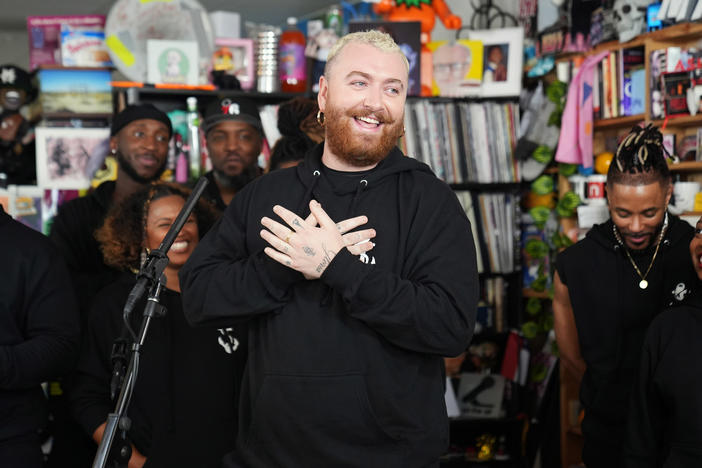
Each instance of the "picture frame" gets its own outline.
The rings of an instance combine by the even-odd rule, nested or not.
[[[213,54],[213,59],[212,70],[223,70],[229,74],[235,76],[239,81],[243,90],[249,90],[253,88],[255,83],[255,66],[253,54],[253,39],[215,38],[215,51]]]
[[[89,188],[95,168],[99,168],[105,157],[109,152],[110,128],[72,128],[50,127],[37,127],[35,133],[36,137],[36,152],[37,186],[47,189],[84,189]]]
[[[97,114],[111,115],[113,111],[113,104],[111,80],[111,71],[107,68],[41,68],[38,73],[40,94],[43,117],[61,116],[67,114]],[[80,96],[79,100],[76,96]]]
[[[465,96],[484,97],[504,97],[519,96],[522,88],[523,56],[524,30],[520,27],[485,30],[463,30],[461,39],[477,40],[483,43],[483,72],[482,83],[480,87],[469,88],[466,92]]]
[[[152,84],[175,84],[198,85],[199,75],[199,49],[196,41],[185,41],[171,40],[149,39],[147,43],[147,81]]]

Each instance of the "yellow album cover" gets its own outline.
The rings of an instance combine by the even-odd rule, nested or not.
[[[444,96],[457,97],[475,94],[476,89],[481,85],[483,70],[483,42],[478,40],[461,39],[454,41],[431,41],[427,46],[432,51],[433,69],[433,80],[432,91],[434,96]]]

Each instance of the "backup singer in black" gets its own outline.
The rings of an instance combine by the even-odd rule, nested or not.
[[[607,198],[611,220],[591,228],[584,239],[559,254],[556,264],[553,305],[556,336],[564,365],[581,381],[580,398],[585,411],[582,429],[585,440],[582,459],[589,468],[622,467],[622,454],[628,406],[645,332],[652,319],[665,307],[683,301],[697,281],[689,261],[688,246],[694,232],[690,225],[667,213],[667,206],[673,190],[661,133],[654,127],[643,128],[636,127],[624,138],[618,148],[607,175]]]

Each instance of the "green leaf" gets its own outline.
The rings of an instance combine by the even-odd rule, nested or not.
[[[531,284],[531,289],[532,289],[537,292],[542,292],[545,290],[548,278],[546,275],[539,275]]]
[[[526,339],[532,339],[536,337],[538,333],[539,328],[537,324],[533,321],[528,321],[522,324],[522,332]]]
[[[563,196],[558,202],[556,208],[556,213],[561,217],[569,217],[573,216],[577,207],[581,202],[580,198],[576,193],[572,191],[567,191]]]
[[[565,177],[568,177],[575,174],[577,171],[577,165],[573,164],[565,163],[559,163],[559,174]]]
[[[536,298],[528,298],[525,309],[529,315],[534,316],[540,313],[542,309],[542,304],[540,299]]]
[[[534,151],[531,156],[535,160],[540,163],[545,164],[549,163],[553,158],[554,154],[552,149],[545,145],[539,145]]]
[[[563,82],[557,81],[553,81],[546,89],[546,95],[549,100],[554,103],[558,104],[562,101],[565,96],[567,92],[567,84]]]
[[[544,206],[535,206],[529,210],[529,214],[533,219],[535,224],[539,229],[543,229],[550,215],[550,209]]]
[[[535,259],[539,259],[543,258],[548,255],[549,249],[547,244],[543,241],[539,239],[533,238],[528,240],[525,246],[525,251],[529,257]]]
[[[554,183],[553,178],[549,175],[544,174],[540,176],[533,181],[531,185],[531,190],[538,195],[546,195],[554,191]]]
[[[554,320],[552,315],[547,315],[549,316],[544,317],[542,324],[542,329],[544,332],[548,332],[552,329],[553,329],[554,324]]]
[[[554,110],[549,116],[547,123],[547,126],[553,126],[560,127],[561,125],[562,116],[562,112],[557,111],[559,110]]]
[[[546,365],[540,362],[536,362],[531,366],[530,377],[531,381],[537,383],[542,382],[546,377],[548,373],[548,369]]]

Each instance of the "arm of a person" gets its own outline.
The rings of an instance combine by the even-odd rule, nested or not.
[[[80,334],[79,315],[67,270],[60,256],[51,245],[44,248],[38,247],[18,274],[24,278],[24,289],[20,292],[23,298],[16,302],[24,307],[22,312],[12,311],[23,318],[22,329],[25,340],[16,344],[0,346],[0,389],[9,390],[33,387],[47,380],[63,375],[74,366],[78,353]]]
[[[463,352],[469,344],[474,328],[479,289],[475,249],[470,224],[454,194],[448,192],[443,200],[417,213],[416,220],[408,233],[399,233],[407,236],[405,265],[401,274],[361,262],[346,249],[341,250],[322,274],[321,280],[341,294],[346,303],[349,315],[365,323],[395,345],[413,351],[444,356],[455,356]]]
[[[223,216],[200,242],[186,264],[179,273],[185,316],[193,324],[213,326],[227,326],[254,316],[271,312],[282,307],[290,296],[292,284],[304,279],[301,274],[278,263],[264,254],[263,250],[250,253],[246,251],[246,232],[242,220],[244,216],[241,212],[244,195],[243,191],[234,200]]]
[[[586,368],[585,360],[581,356],[578,337],[572,305],[570,299],[568,288],[560,279],[558,272],[554,273],[554,296],[552,304],[554,317],[554,329],[561,358],[565,366],[577,379],[580,383]]]
[[[665,411],[662,400],[655,386],[653,379],[657,365],[657,360],[652,351],[652,343],[654,340],[650,329],[643,348],[638,378],[633,392],[628,415],[626,440],[623,452],[624,452],[625,468],[652,468],[660,465],[659,455],[663,437],[662,432],[665,427],[662,411]]]

